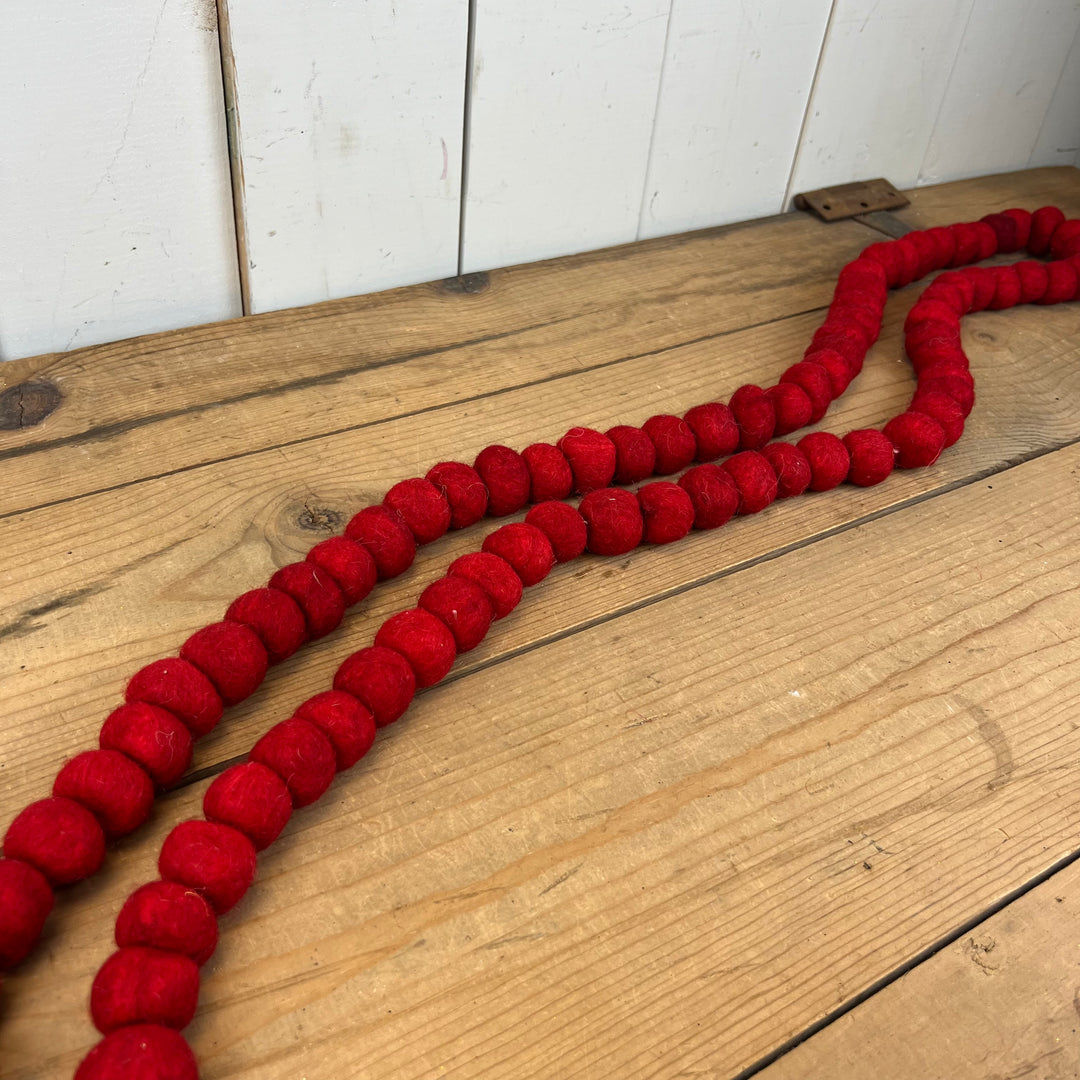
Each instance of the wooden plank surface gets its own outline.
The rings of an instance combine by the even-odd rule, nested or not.
[[[676,0],[672,6],[638,231],[639,239],[776,213],[784,209],[784,199],[831,5],[830,0],[793,3],[788,0]]]
[[[322,0],[302,5],[226,0],[228,54],[236,128],[233,151],[239,175],[238,210],[247,258],[248,312],[264,312],[449,276],[456,273],[468,9],[466,0],[435,0],[398,6],[391,0],[370,0],[358,6]]]
[[[1047,1080],[1073,1080],[1080,1072],[1080,869],[1075,863],[997,913],[760,1073],[761,1080],[799,1080],[812,1076],[871,1076],[949,1080],[964,1077],[1038,1077]]]
[[[207,970],[205,1010],[191,1031],[208,1076],[611,1076],[728,1075],[759,1059],[1071,849],[1077,817],[1073,768],[1080,639],[1077,491],[1077,309],[985,313],[964,323],[980,394],[966,437],[931,470],[897,476],[878,489],[811,496],[670,548],[559,569],[443,687],[424,695],[411,720],[390,731],[360,773],[294,822]],[[506,383],[412,416],[246,454],[241,439],[215,462],[10,516],[0,537],[6,634],[0,640],[0,696],[9,704],[0,732],[3,817],[42,791],[63,757],[87,745],[130,670],[176,643],[395,480],[497,438],[519,446],[587,418],[601,426],[729,393],[740,381],[772,379],[802,348],[819,316],[795,313],[753,326],[770,284],[737,293],[724,338],[695,342],[679,335],[647,357],[627,350],[620,318],[628,284],[663,246],[608,253],[593,281],[601,296],[594,347],[610,349],[610,362],[522,381],[536,355],[502,343]],[[60,907],[45,951],[4,986],[0,1076],[62,1076],[93,1037],[84,1015],[87,978],[108,950],[108,925],[124,892],[151,872],[156,845],[171,823],[196,808],[205,780],[167,796],[153,825],[121,846],[100,878],[73,891]],[[325,686],[335,665],[484,529],[440,542],[332,635],[281,667],[200,749],[198,766],[215,770],[308,693]],[[1075,171],[1048,170],[918,192],[909,213],[928,222],[971,218],[999,206],[1078,201]],[[867,369],[825,426],[835,430],[882,420],[911,392],[896,333],[912,295],[897,298]],[[659,294],[648,326],[680,321],[696,301],[677,289]],[[357,374],[357,387],[377,387],[413,362]],[[729,260],[731,280],[764,270]],[[793,218],[744,230],[802,227]]]
[[[214,0],[173,0],[133,5],[120,0],[78,5],[48,0],[34,4],[3,4],[0,13],[0,135],[0,252],[0,361],[237,316],[241,312]]]
[[[867,230],[851,222],[833,228],[803,216],[658,240],[628,252],[617,249],[492,273],[475,293],[434,284],[270,314],[0,367],[0,377],[10,387],[30,378],[54,383],[64,400],[39,426],[0,434],[0,512],[5,514],[279,445],[373,424],[395,422],[453,400],[468,401],[505,390],[823,307],[830,297],[836,270],[867,243]],[[787,264],[790,248],[805,252],[797,274]]]

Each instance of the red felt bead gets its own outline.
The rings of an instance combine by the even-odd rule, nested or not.
[[[778,437],[788,434],[810,423],[812,418],[814,407],[809,397],[801,387],[792,382],[782,382],[775,386],[768,388],[766,392],[772,402],[776,418],[776,422],[773,434]]]
[[[694,460],[697,453],[697,444],[693,431],[687,422],[677,416],[669,415],[657,415],[647,419],[642,428],[653,443],[656,451],[654,470],[656,475],[669,475],[683,470]]]
[[[973,294],[969,312],[976,312],[985,310],[993,300],[997,287],[997,278],[992,269],[980,267],[970,267],[962,271],[973,287]]]
[[[426,476],[446,498],[451,510],[450,527],[454,529],[465,528],[482,519],[487,511],[488,493],[483,481],[477,471],[466,464],[455,462],[442,462],[431,468]]]
[[[791,365],[780,377],[780,382],[793,382],[809,397],[813,410],[810,416],[810,423],[817,423],[825,414],[829,404],[833,399],[833,384],[829,378],[825,368],[805,360],[800,363]]]
[[[639,502],[633,494],[617,488],[609,488],[589,493],[581,500],[579,511],[587,526],[589,551],[601,555],[616,555],[626,553],[639,545],[643,535],[644,525]]]
[[[8,969],[22,961],[35,947],[54,902],[53,891],[44,875],[32,865],[20,860],[5,858],[0,860],[0,969]]]
[[[1076,296],[1078,284],[1078,275],[1077,268],[1068,261],[1059,261],[1048,264],[1047,268],[1048,278],[1047,290],[1037,303],[1049,305],[1071,300]]]
[[[1080,220],[1063,221],[1054,231],[1049,242],[1049,253],[1053,259],[1058,260],[1069,258],[1080,253]]]
[[[942,267],[948,266],[955,254],[956,245],[954,237],[949,228],[940,226],[925,230],[936,242],[938,249],[938,255],[937,264]]]
[[[345,530],[345,536],[365,547],[374,560],[379,579],[384,580],[398,576],[410,567],[415,558],[416,542],[412,532],[398,513],[387,506],[370,506],[361,510],[351,518]]]
[[[887,286],[891,288],[896,286],[903,270],[903,262],[899,252],[892,241],[880,241],[870,245],[863,250],[859,258],[876,262],[881,265],[885,273]]]
[[[684,538],[693,526],[695,517],[694,506],[688,493],[676,483],[659,481],[645,485],[636,492],[643,519],[643,540],[652,544],[665,544]]]
[[[1010,217],[1016,222],[1017,228],[1016,244],[1018,249],[1026,247],[1030,236],[1032,214],[1024,209],[1012,208],[1004,210],[1003,214]]]
[[[152,662],[135,673],[127,685],[125,697],[128,702],[141,702],[166,709],[185,723],[196,739],[213,729],[222,716],[223,706],[221,698],[208,678],[190,663],[180,658],[170,658]]]
[[[540,529],[548,539],[556,561],[561,563],[572,560],[583,553],[587,544],[587,527],[584,520],[576,509],[562,502],[549,501],[533,507],[525,517],[526,523]]]
[[[226,619],[246,625],[257,634],[266,649],[270,663],[276,664],[290,656],[307,640],[307,628],[302,610],[291,597],[277,589],[261,588],[243,594],[232,603],[226,613]]]
[[[525,448],[522,455],[528,468],[531,480],[529,500],[533,503],[540,503],[549,500],[560,500],[566,498],[573,491],[574,479],[570,464],[563,452],[550,443],[535,443]]]
[[[956,244],[956,251],[949,264],[952,267],[959,267],[977,261],[980,243],[980,236],[973,228],[971,223],[956,223],[948,227],[954,236]]]
[[[902,268],[900,277],[898,281],[898,286],[905,286],[919,277],[921,260],[919,251],[909,235],[894,241],[896,248],[902,262]]]
[[[139,764],[159,787],[167,787],[178,781],[190,765],[192,756],[192,738],[188,728],[170,712],[158,707],[138,702],[124,705],[113,711],[102,726],[99,738],[101,748],[119,751]]]
[[[114,838],[128,834],[145,822],[149,816],[154,800],[153,782],[146,771],[122,753],[112,749],[100,749],[81,753],[65,765],[55,778],[52,795],[72,799],[91,811],[101,824],[107,837]]]
[[[250,761],[262,764],[277,774],[286,785],[294,807],[299,808],[317,801],[332,783],[336,770],[336,757],[330,741],[316,726],[305,720],[294,717],[275,724],[258,740],[249,753]]]
[[[992,310],[1002,310],[1010,308],[1019,303],[1022,291],[1020,281],[1016,270],[1010,266],[995,268],[997,282],[994,296],[988,307]]]
[[[897,464],[902,468],[913,468],[931,465],[938,459],[945,443],[945,434],[940,424],[932,418],[919,412],[909,411],[891,419],[884,429],[884,433],[893,443],[897,450]]]
[[[1064,214],[1059,208],[1052,206],[1045,206],[1035,211],[1031,218],[1031,228],[1026,250],[1031,254],[1037,256],[1045,255],[1049,249],[1051,239],[1055,231],[1065,220]]]
[[[1021,286],[1020,298],[1019,303],[1032,303],[1041,299],[1045,294],[1049,285],[1049,278],[1047,266],[1039,262],[1026,260],[1013,264]]]
[[[843,482],[847,476],[850,465],[850,456],[843,442],[837,436],[823,432],[815,432],[804,437],[797,443],[798,447],[806,456],[810,464],[811,476],[810,489],[816,491],[824,491],[833,489]]]
[[[366,755],[373,744],[376,733],[376,724],[371,711],[354,696],[340,690],[323,691],[299,705],[294,715],[313,724],[325,735],[333,747],[338,772],[350,768]]]
[[[105,837],[101,826],[92,813],[78,802],[68,798],[52,797],[35,802],[23,809],[11,823],[4,838],[3,853],[6,858],[25,862],[38,869],[53,886],[70,884],[90,876],[101,866],[105,851]]]
[[[331,576],[341,591],[346,605],[351,606],[363,600],[373,588],[378,576],[376,564],[370,553],[362,544],[343,536],[334,536],[320,542],[310,549],[304,559],[319,567]]]
[[[845,266],[838,275],[837,290],[856,284],[862,288],[877,290],[883,301],[888,287],[887,276],[880,262],[861,256]]]
[[[340,623],[344,615],[345,601],[342,592],[330,574],[311,563],[304,561],[283,566],[270,578],[269,585],[291,596],[297,603],[303,612],[309,636],[313,639],[318,639],[332,632]]]
[[[121,1028],[109,1034],[90,1051],[77,1070],[74,1080],[198,1080],[198,1070],[194,1056],[183,1037],[175,1030],[160,1025],[140,1024]]]
[[[448,575],[430,584],[419,597],[419,606],[429,612],[447,626],[453,635],[457,652],[462,653],[476,647],[484,638],[494,617],[494,608],[486,593],[478,584],[461,577]],[[559,502],[543,505],[564,505]]]
[[[850,455],[850,466],[847,479],[851,483],[858,486],[873,486],[887,478],[895,464],[895,450],[893,444],[881,431],[874,429],[860,429],[848,433],[842,440]]]
[[[701,530],[712,529],[723,525],[737,512],[739,499],[738,491],[730,474],[717,465],[703,464],[687,471],[678,482],[690,497],[694,510],[694,528]]]
[[[760,452],[767,459],[777,478],[777,498],[787,498],[802,494],[809,487],[812,477],[810,463],[806,455],[797,446],[784,442],[770,442]]]
[[[109,957],[99,969],[91,987],[90,1008],[94,1024],[103,1034],[138,1023],[153,1023],[180,1030],[187,1026],[194,1017],[198,1000],[199,968],[190,958],[179,953],[140,946],[120,948]]]
[[[844,357],[855,372],[861,368],[868,346],[868,340],[864,331],[859,328],[843,323],[839,324],[828,320],[815,332],[804,356],[810,352],[825,348],[832,349]]]
[[[970,225],[976,237],[977,247],[977,259],[981,261],[989,258],[997,252],[997,239],[996,232],[986,222],[976,221]]]
[[[158,865],[161,878],[187,886],[203,894],[218,915],[223,914],[236,905],[255,879],[256,851],[251,841],[238,830],[222,824],[200,820],[186,820],[175,826],[166,838],[160,851]]]
[[[430,543],[442,536],[450,528],[451,512],[448,500],[435,484],[428,479],[414,478],[399,482],[389,489],[383,501],[384,505],[398,513],[419,545]]]
[[[184,954],[201,967],[214,952],[218,939],[217,917],[206,899],[198,892],[180,883],[158,880],[143,885],[128,897],[116,919],[115,940],[119,947],[145,946]]]
[[[934,322],[939,322],[951,327],[958,322],[958,314],[949,304],[923,296],[910,310],[905,319],[904,326],[905,333],[910,332],[913,326],[919,323]]]
[[[944,447],[947,448],[955,444],[963,433],[965,416],[961,407],[953,398],[939,391],[927,391],[919,389],[914,396],[911,405],[911,409],[931,417],[941,425],[945,435]]]
[[[702,462],[708,462],[733,453],[738,446],[739,436],[739,428],[729,408],[721,403],[710,402],[693,407],[685,414],[684,419],[694,435],[697,449],[695,460]]]
[[[380,647],[369,647],[351,654],[339,667],[334,678],[333,687],[353,695],[371,712],[378,728],[394,722],[403,714],[412,700],[416,689],[416,676],[409,662],[398,651]]]
[[[745,450],[755,450],[764,445],[773,435],[776,422],[776,416],[772,402],[763,390],[756,385],[748,384],[736,390],[731,399],[730,408],[740,431],[739,449]]]
[[[606,434],[616,448],[616,470],[612,480],[617,484],[631,485],[654,474],[656,450],[652,441],[641,428],[624,425],[619,425],[608,430]]]
[[[521,522],[503,526],[486,537],[482,545],[482,551],[498,556],[508,562],[526,587],[534,585],[547,576],[555,562],[552,546],[542,531],[532,525]]]
[[[431,686],[440,681],[451,670],[456,654],[456,644],[452,633],[445,623],[427,610],[418,607],[395,614],[384,622],[375,636],[375,646],[396,650],[407,659],[416,676],[416,682],[419,687]]]
[[[488,515],[496,517],[515,513],[528,502],[531,485],[531,477],[527,466],[522,456],[510,448],[502,445],[492,445],[481,451],[474,463],[474,467],[488,490]]]
[[[925,391],[939,391],[951,397],[957,402],[966,418],[970,413],[974,404],[974,396],[973,381],[970,375],[961,375],[957,374],[934,377],[919,377],[919,389]]]
[[[265,849],[278,837],[290,818],[293,807],[289,790],[280,776],[271,768],[256,761],[249,761],[231,767],[217,777],[204,794],[203,813],[208,820],[233,827],[241,832],[251,840],[257,850]]]
[[[992,213],[985,216],[980,220],[989,225],[994,230],[997,242],[997,248],[1000,253],[1010,253],[1015,251],[1021,246],[1018,242],[1019,229],[1015,218],[1003,213]]]
[[[226,705],[232,705],[248,698],[261,683],[268,668],[268,654],[257,634],[249,627],[239,622],[227,620],[204,627],[188,638],[180,650],[180,656],[192,664],[208,677]]]
[[[825,348],[818,348],[805,353],[804,360],[817,365],[825,370],[829,379],[831,397],[835,399],[843,394],[850,384],[856,373],[846,358],[834,350]]]
[[[574,490],[582,494],[605,487],[610,484],[615,474],[617,462],[617,448],[610,438],[598,431],[582,427],[573,427],[558,442],[558,448],[566,457],[572,470],[574,481]]]
[[[492,603],[496,620],[505,617],[517,606],[523,594],[523,586],[520,578],[506,560],[490,553],[481,551],[467,554],[458,558],[449,567],[448,574],[472,581],[483,589]]]
[[[759,512],[772,503],[777,496],[778,490],[777,478],[767,459],[755,451],[746,451],[733,456],[722,467],[732,476],[739,494],[739,514],[750,514]]]

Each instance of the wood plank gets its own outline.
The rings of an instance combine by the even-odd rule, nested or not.
[[[359,6],[324,0],[302,5],[254,0],[227,0],[226,9],[237,131],[233,149],[240,175],[239,196],[247,257],[250,312],[269,311],[450,276],[456,273],[468,13],[467,0],[436,0],[399,6],[391,0],[371,0]]]
[[[221,949],[206,970],[203,1011],[189,1032],[210,1076],[239,1077],[500,1077],[731,1075],[1053,861],[1075,845],[1076,704],[1080,693],[1080,447],[1074,446],[583,631],[428,693],[409,720],[390,730],[359,773],[295,819],[285,841],[263,860],[260,883],[225,925]],[[108,919],[125,889],[150,871],[152,844],[149,837],[122,850],[106,875],[62,907],[56,942],[11,980],[0,1067],[7,1078],[64,1076],[93,1037],[82,1009],[90,972],[108,951]],[[565,573],[524,604],[529,618],[584,588]],[[198,789],[171,798],[149,832],[154,839],[195,804]],[[631,558],[660,565],[675,549]]]
[[[1014,902],[758,1074],[764,1080],[797,1080],[808,1076],[905,1078],[918,1076],[923,1080],[948,1080],[968,1076],[1071,1078],[1080,1071],[1080,1041],[1077,1037],[1077,943],[1080,939],[1080,869],[1075,863]]]
[[[582,420],[602,428],[723,396],[745,381],[768,382],[800,354],[820,316],[808,315],[638,358],[328,438],[242,457],[9,518],[0,541],[0,579],[7,600],[0,649],[0,695],[13,703],[0,741],[9,805],[19,806],[47,785],[59,759],[84,747],[120,694],[128,672],[176,648],[190,631],[217,619],[236,593],[264,582],[277,566],[303,556],[310,545],[404,476],[421,474],[437,460],[470,454],[495,438],[519,448],[536,439],[552,439]],[[719,541],[701,536],[655,567],[640,561],[601,571],[614,577],[604,592],[585,592],[575,608],[547,611],[471,655],[470,664],[488,662],[504,648],[521,649],[570,625],[584,625],[610,610],[608,604],[631,605],[700,579],[699,550],[708,551],[709,575],[873,513],[1080,437],[1080,365],[1076,364],[1080,306],[980,314],[965,325],[980,400],[964,439],[931,470],[899,475],[877,489],[841,492],[808,508],[776,507],[765,530],[745,521]],[[459,550],[478,546],[489,524],[431,545],[411,573],[385,587],[338,633],[283,666],[201,747],[199,765],[216,763],[241,751],[266,724],[265,708],[284,689],[290,703],[325,686],[340,659],[369,640],[382,616],[412,603],[424,582],[441,572]],[[916,291],[910,290],[890,308],[886,329],[861,377],[823,426],[839,431],[880,423],[903,408],[912,390],[911,372],[901,358],[900,326]]]
[[[974,0],[910,0],[903,4],[881,4],[871,0],[836,0],[790,184],[790,194],[883,175],[900,187],[915,186]]]
[[[240,315],[240,302],[214,0],[173,0],[135,5],[118,0],[92,4],[4,4],[0,16],[0,136],[5,164],[0,171],[0,298],[0,361]]]
[[[781,212],[831,4],[826,0],[794,5],[786,0],[677,0],[672,7],[638,232],[639,239]]]
[[[839,268],[866,244],[867,231],[852,222],[836,229],[801,216],[694,234],[493,273],[479,293],[427,285],[36,359],[10,372],[0,367],[10,386],[30,376],[55,383],[65,399],[38,427],[0,434],[0,513],[7,513],[261,449],[412,414],[454,400],[462,401],[819,307],[827,303]],[[798,274],[790,272],[790,252],[802,252]]]
[[[574,0],[554,0],[541,6],[517,0],[476,0],[468,174],[462,243],[463,267],[468,272],[627,242],[636,238],[664,52],[670,0],[597,0],[585,8]]]
[[[1047,0],[1034,12],[1026,0],[986,0],[972,6],[971,15],[920,171],[919,184],[934,184],[947,180],[1027,167],[1074,38],[1080,26],[1080,4],[1073,0]]]

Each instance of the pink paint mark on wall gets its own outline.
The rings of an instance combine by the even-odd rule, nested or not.
[[[448,176],[448,149],[444,138],[440,137],[440,141],[442,148],[443,166],[440,180],[446,180]]]

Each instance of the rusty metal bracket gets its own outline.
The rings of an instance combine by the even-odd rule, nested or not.
[[[797,194],[794,199],[795,208],[814,213],[823,220],[828,222],[852,218],[878,211],[898,209],[909,205],[909,200],[884,178],[878,178]]]

